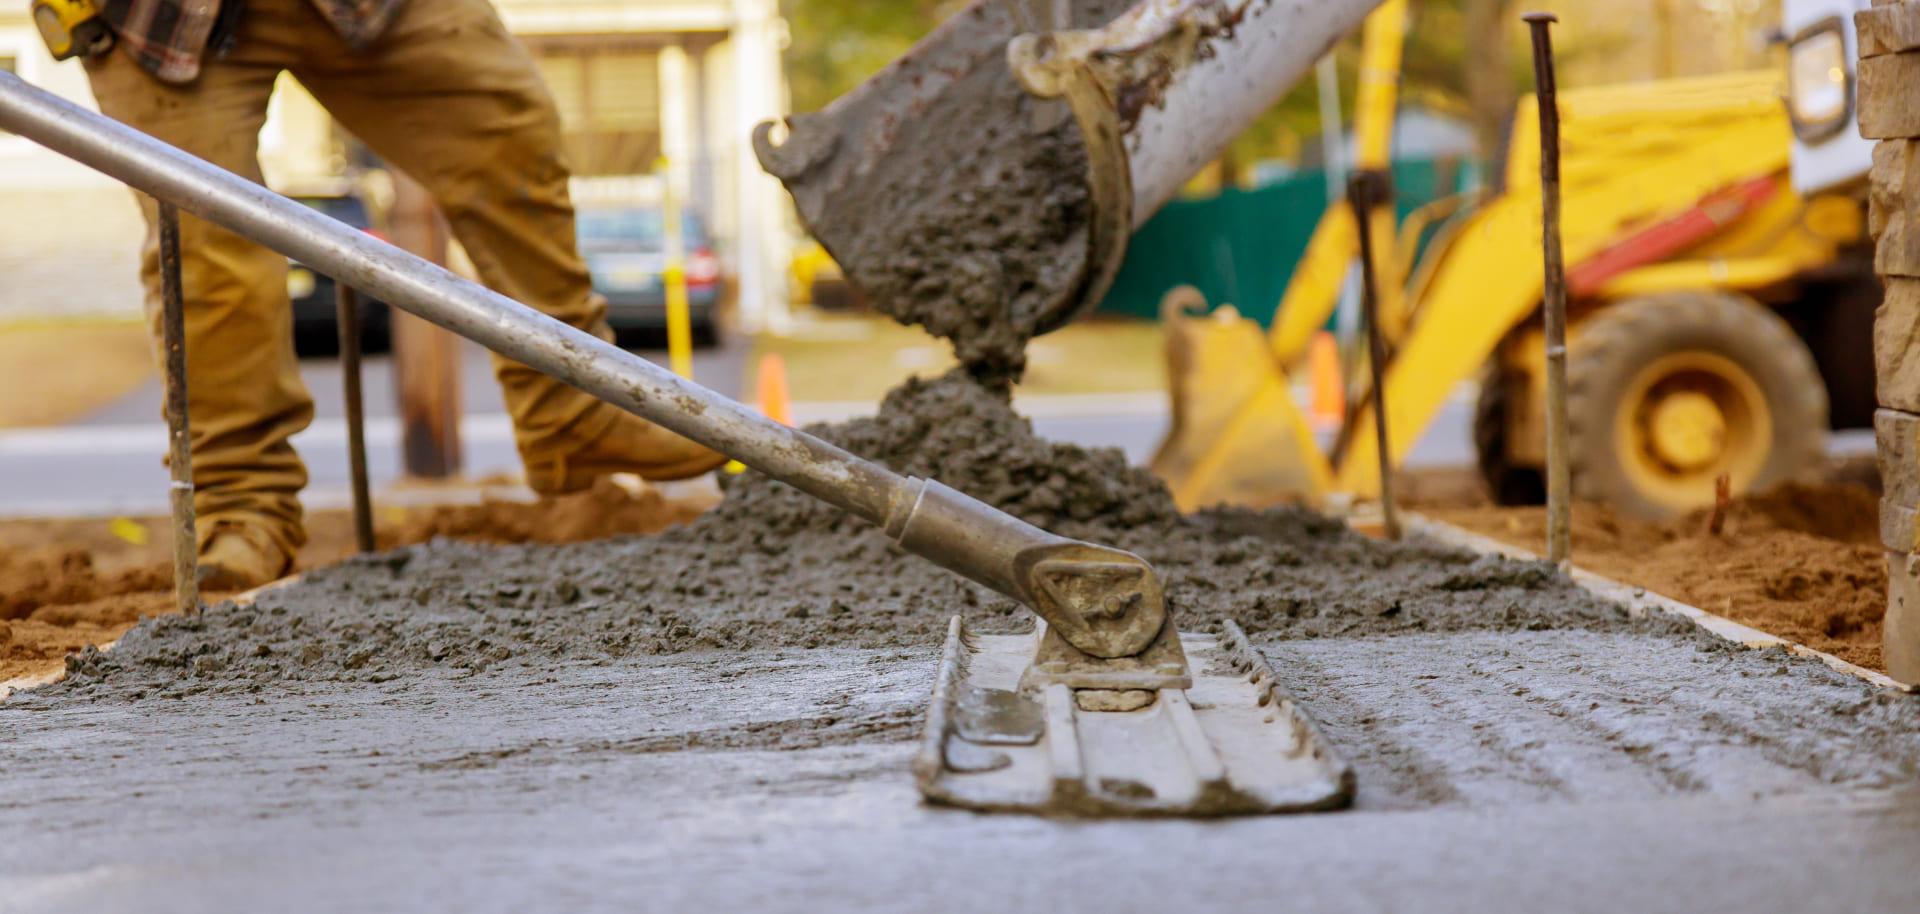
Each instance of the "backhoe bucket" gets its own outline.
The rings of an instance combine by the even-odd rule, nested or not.
[[[1149,465],[1169,486],[1180,509],[1190,511],[1220,504],[1260,506],[1291,502],[1318,506],[1332,486],[1331,466],[1316,445],[1310,426],[1294,401],[1289,377],[1273,356],[1265,331],[1227,306],[1201,317],[1192,314],[1206,305],[1197,291],[1185,286],[1169,294],[1162,306],[1172,410],[1171,428]]]

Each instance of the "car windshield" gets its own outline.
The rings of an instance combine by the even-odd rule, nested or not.
[[[662,250],[664,246],[662,213],[657,209],[632,208],[612,210],[582,210],[577,215],[578,240],[582,249],[629,249]],[[704,233],[697,217],[687,213],[682,219],[684,243],[688,249],[707,245]]]

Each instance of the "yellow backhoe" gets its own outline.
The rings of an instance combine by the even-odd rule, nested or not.
[[[1794,131],[1777,72],[1752,72],[1561,92],[1565,247],[1570,289],[1568,405],[1575,494],[1650,517],[1709,503],[1722,473],[1737,492],[1805,473],[1824,458],[1831,381],[1850,412],[1872,399],[1870,374],[1859,390],[1875,289],[1864,241],[1864,197],[1856,189],[1803,194],[1788,176]],[[1381,323],[1391,350],[1383,382],[1394,463],[1404,460],[1461,382],[1481,376],[1474,438],[1482,472],[1497,498],[1514,503],[1538,498],[1544,446],[1537,114],[1531,98],[1519,104],[1500,190],[1474,198],[1445,199],[1415,212],[1394,234],[1392,210],[1382,205],[1370,220],[1382,271]],[[1373,435],[1344,433],[1323,453],[1295,405],[1290,374],[1332,312],[1357,247],[1357,223],[1343,204],[1324,215],[1268,332],[1226,307],[1207,315],[1190,290],[1168,298],[1167,328],[1174,424],[1152,463],[1186,509],[1219,503],[1317,502],[1331,491],[1373,497],[1380,483]],[[1406,11],[1403,0],[1392,0],[1367,19],[1356,109],[1356,169],[1384,173]],[[1344,429],[1370,429],[1374,399],[1357,371]]]

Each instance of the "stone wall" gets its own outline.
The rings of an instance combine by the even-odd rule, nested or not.
[[[1872,7],[1855,15],[1858,38],[1858,120],[1862,137],[1876,141],[1870,189],[1870,229],[1876,241],[1876,267],[1886,286],[1886,296],[1875,318],[1874,351],[1880,408],[1875,421],[1883,489],[1881,531],[1889,562],[1889,597],[1885,628],[1885,658],[1890,674],[1906,682],[1920,682],[1920,559],[1915,520],[1920,513],[1920,0],[1875,0]]]

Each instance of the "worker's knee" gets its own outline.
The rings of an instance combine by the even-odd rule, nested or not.
[[[571,171],[562,149],[558,115],[544,89],[536,85],[517,95],[508,105],[511,113],[464,150],[449,150],[450,154],[434,157],[436,172],[433,191],[451,218],[459,219],[465,211],[497,207],[531,207],[541,211],[567,202],[566,190]]]
[[[186,214],[180,214],[180,282],[191,325],[218,326],[225,332],[251,337],[256,333],[278,333],[291,322],[287,285],[287,258],[225,229]],[[143,203],[149,215],[148,237],[142,251],[141,275],[150,312],[157,312],[162,292],[157,217],[152,202]],[[266,341],[250,339],[248,345],[264,345]]]

